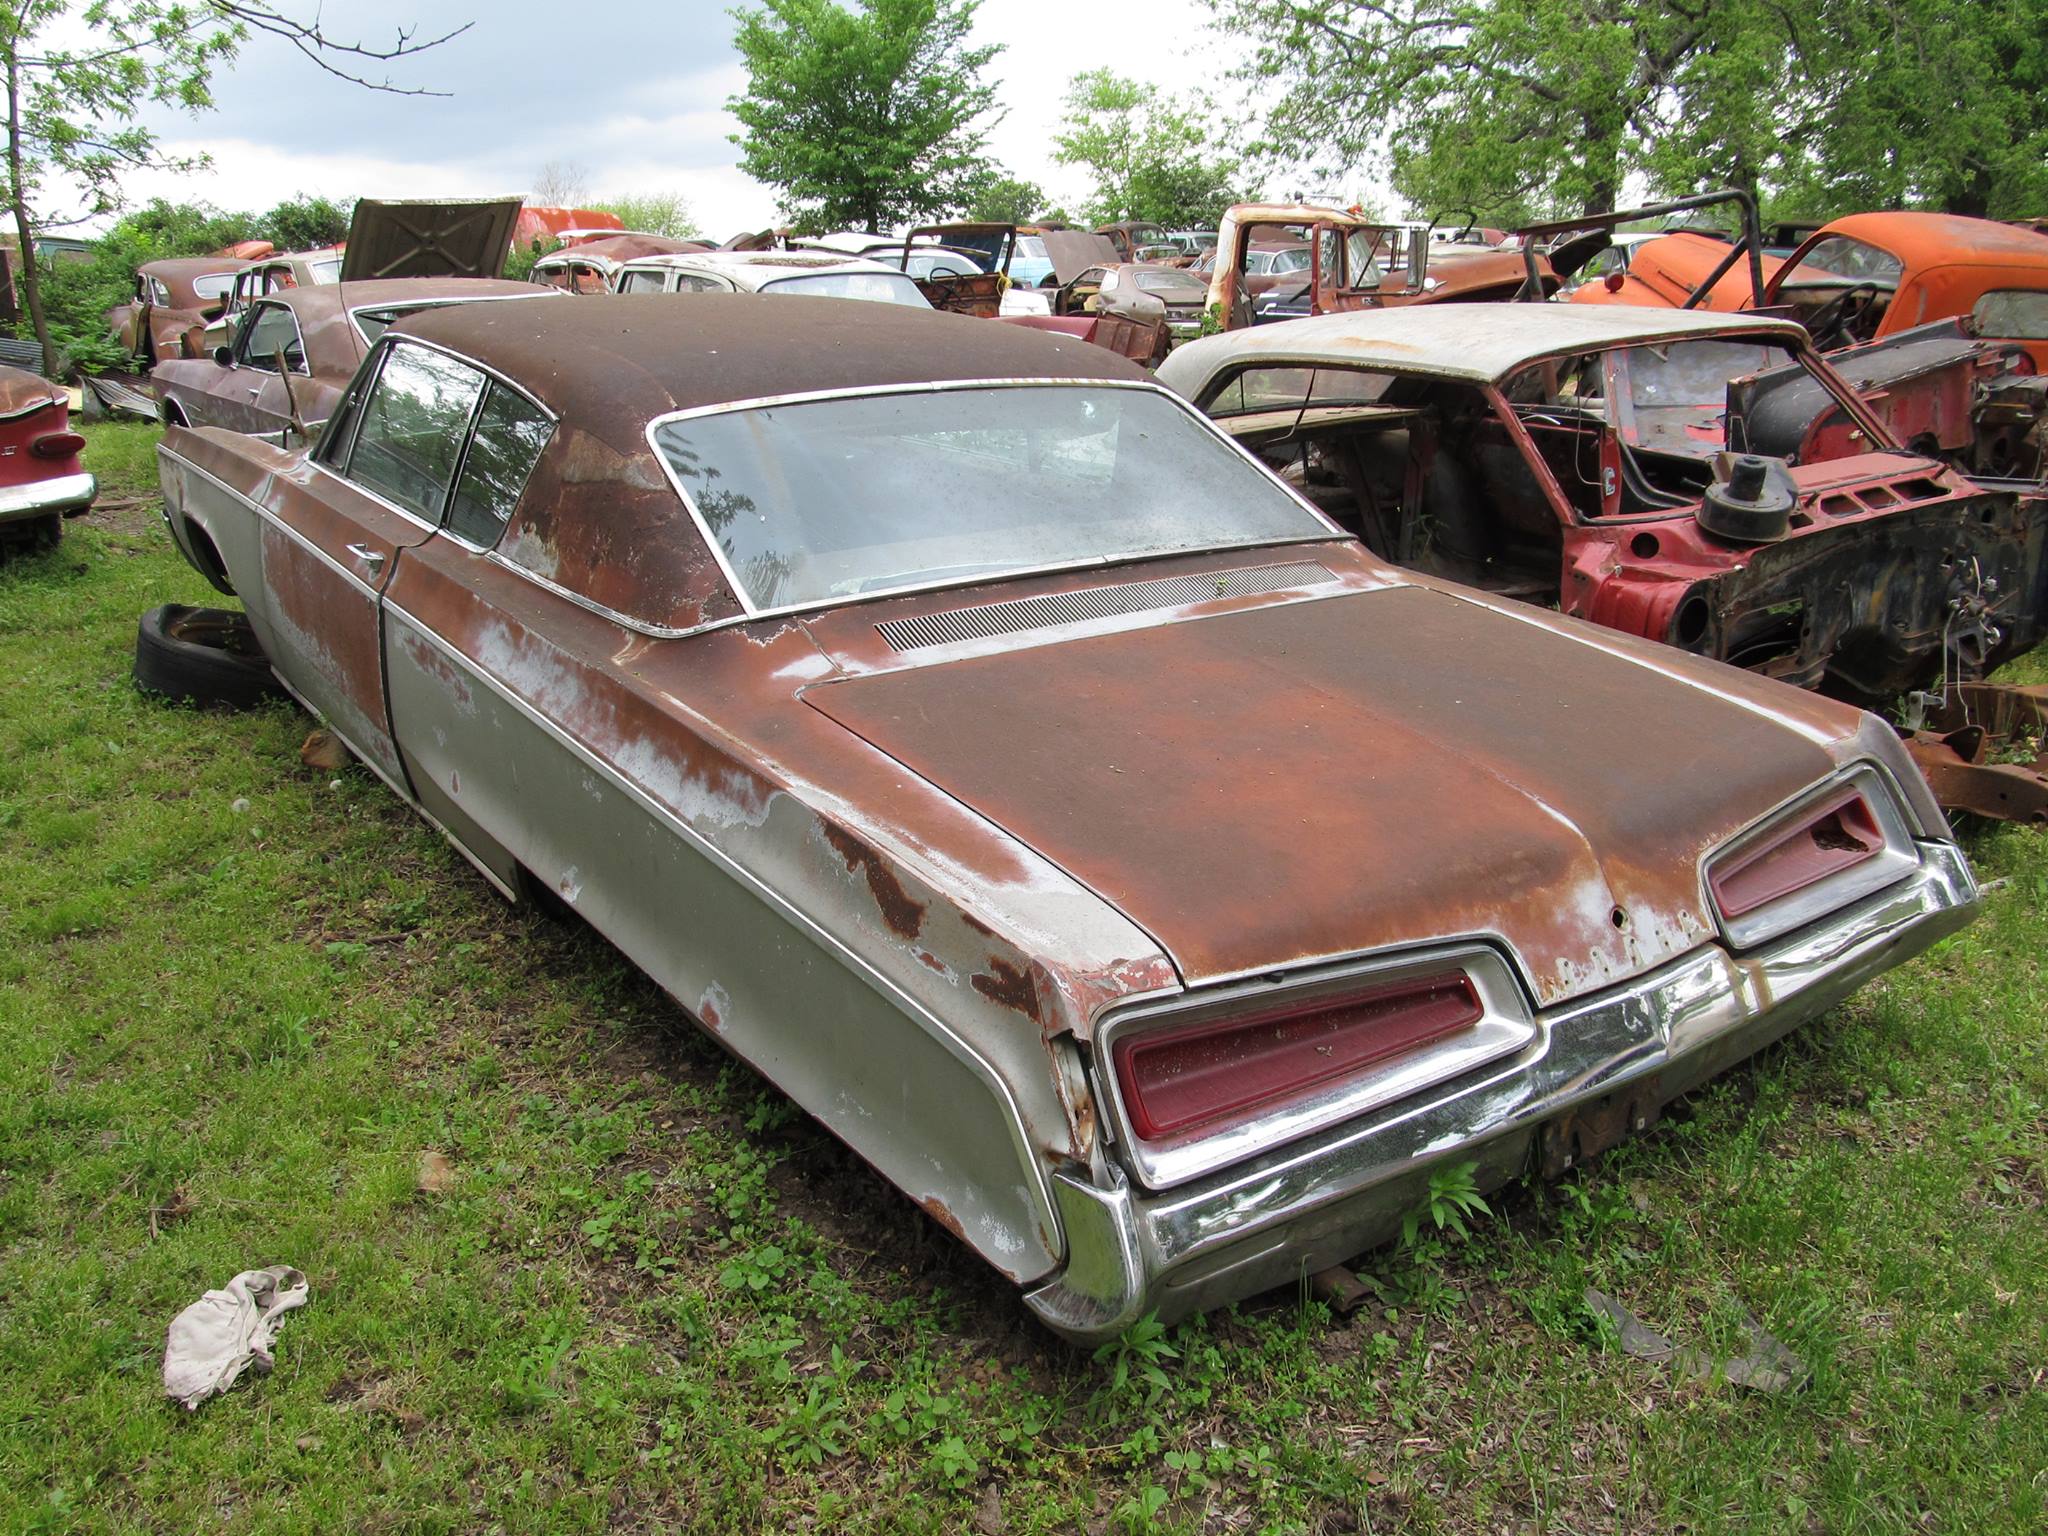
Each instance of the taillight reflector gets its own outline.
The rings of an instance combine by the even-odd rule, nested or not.
[[[75,456],[86,447],[86,440],[79,434],[67,431],[44,434],[35,438],[30,445],[31,454],[47,459],[61,459]]]
[[[1769,841],[1711,869],[1708,882],[1724,919],[1739,917],[1876,856],[1885,848],[1885,837],[1870,806],[1860,791],[1850,790],[1813,808]]]
[[[1145,1141],[1157,1140],[1303,1097],[1324,1085],[1473,1028],[1485,1015],[1475,984],[1462,972],[1411,980],[1344,997],[1276,1007],[1263,1012],[1185,1029],[1162,1028],[1118,1040],[1113,1054],[1131,1130]]]

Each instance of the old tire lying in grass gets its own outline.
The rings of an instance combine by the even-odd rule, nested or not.
[[[146,612],[139,624],[133,674],[140,690],[177,702],[231,709],[244,709],[289,696],[274,676],[246,615],[235,611],[167,604]]]

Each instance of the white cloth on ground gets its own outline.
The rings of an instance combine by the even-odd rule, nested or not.
[[[191,1411],[209,1397],[226,1391],[252,1361],[262,1373],[273,1368],[272,1342],[285,1313],[307,1304],[310,1292],[305,1276],[296,1268],[281,1265],[239,1273],[222,1289],[210,1290],[179,1314],[169,1326],[163,1368],[164,1391]]]

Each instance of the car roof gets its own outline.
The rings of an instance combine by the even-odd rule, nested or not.
[[[234,274],[251,264],[246,258],[225,256],[207,256],[203,257],[169,258],[142,263],[136,270],[142,274],[172,280],[190,280],[198,277],[220,274]]]
[[[666,412],[817,391],[877,389],[906,384],[1023,378],[1145,379],[1137,365],[1085,341],[993,320],[943,314],[919,308],[814,297],[707,293],[680,302],[672,295],[617,295],[512,312],[504,305],[456,306],[409,318],[396,327],[493,367],[560,415],[625,446],[630,439],[643,451],[645,422]]]
[[[730,274],[751,274],[763,268],[797,271],[886,271],[895,270],[865,258],[828,251],[775,249],[755,251],[717,251],[648,256],[630,263],[637,268],[676,267],[698,267]]]
[[[2015,265],[2048,270],[2048,235],[1990,220],[1940,213],[1897,211],[1848,215],[1827,223],[1815,238],[1841,234],[1884,248],[1915,266],[1984,265]]]
[[[1805,341],[1805,331],[1795,322],[1753,316],[1619,306],[1568,305],[1547,303],[1441,304],[1347,312],[1236,331],[1186,344],[1170,355],[1159,371],[1160,380],[1188,395],[1225,368],[1243,362],[1280,362],[1417,371],[1479,383],[1496,381],[1541,358],[1559,353],[1729,333]]]
[[[296,311],[329,311],[373,309],[396,304],[522,296],[559,296],[560,290],[510,279],[444,278],[395,278],[295,287],[260,296],[260,301],[285,303]]]

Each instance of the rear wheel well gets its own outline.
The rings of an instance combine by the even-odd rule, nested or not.
[[[212,585],[224,593],[233,595],[234,591],[223,560],[210,536],[201,525],[187,520],[186,527],[194,561]]]
[[[190,422],[187,413],[174,399],[167,398],[160,403],[160,416],[164,426],[190,427]]]

